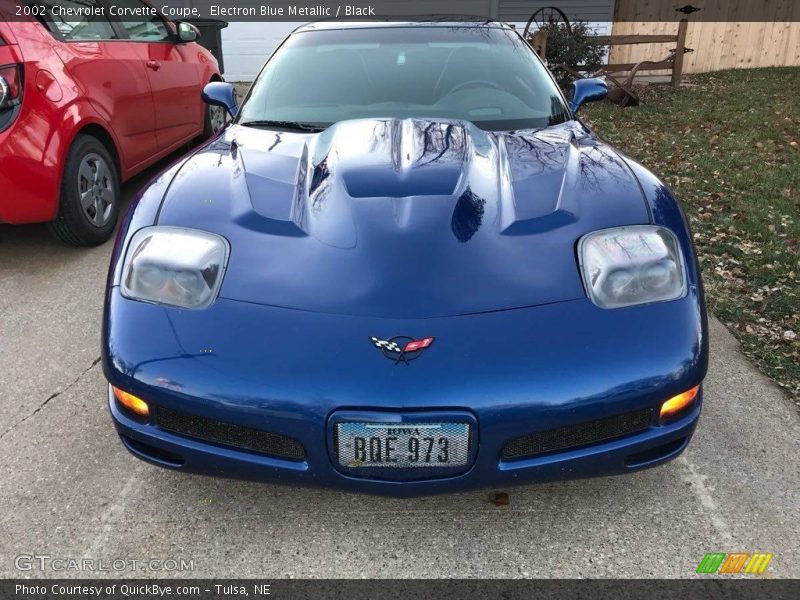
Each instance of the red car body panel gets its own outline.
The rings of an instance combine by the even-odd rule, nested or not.
[[[108,144],[117,160],[120,176],[123,182],[203,133],[204,107],[201,98],[202,86],[215,79],[221,79],[216,61],[208,51],[196,43],[154,42],[126,40],[64,42],[55,37],[39,22],[3,22],[2,11],[14,5],[0,0],[0,66],[22,65],[23,94],[18,113],[9,127],[0,133],[0,223],[26,223],[50,221],[57,216],[63,167],[73,140],[82,132],[92,133]]]

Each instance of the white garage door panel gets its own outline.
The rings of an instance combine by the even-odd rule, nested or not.
[[[266,60],[291,31],[303,23],[299,22],[231,22],[227,28],[222,30],[223,51],[226,71],[225,78],[229,81],[252,81]],[[614,0],[535,0],[460,0],[459,10],[466,14],[488,13],[487,4],[497,11],[499,20],[515,23],[521,29],[536,7],[557,5],[564,8],[568,14],[576,14],[589,21],[598,34],[610,34],[614,8]],[[398,9],[404,13],[415,12],[419,14],[452,13],[453,0],[395,0],[398,4]]]
[[[571,19],[577,19],[585,21],[608,22],[613,20],[614,0],[560,0],[555,2],[551,0],[498,0],[498,19],[515,22],[526,22],[537,9],[550,6],[555,6],[561,9]]]
[[[539,8],[551,6],[556,6],[562,9],[571,20],[576,19],[587,22],[590,28],[598,35],[610,35],[612,29],[615,0],[561,0],[557,2],[550,0],[498,0],[498,20],[512,23],[522,32],[533,13]]]
[[[227,28],[222,30],[222,41],[225,69],[225,78],[229,81],[252,81],[266,60],[292,30],[302,24],[301,22],[231,22]]]

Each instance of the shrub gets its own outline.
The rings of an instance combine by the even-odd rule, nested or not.
[[[595,35],[586,22],[579,21],[573,22],[569,28],[562,22],[549,21],[542,26],[541,30],[547,32],[546,51],[546,59],[551,69],[560,64],[564,64],[573,69],[579,65],[586,65],[590,71],[597,70],[602,63],[605,51],[605,47],[587,43],[589,37]],[[572,75],[562,69],[554,69],[554,75],[560,86],[565,87],[569,85],[573,79]]]

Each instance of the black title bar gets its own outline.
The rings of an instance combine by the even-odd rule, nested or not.
[[[676,22],[684,17],[692,21],[739,22],[800,22],[800,2],[780,0],[598,0],[591,2],[580,0],[353,0],[346,2],[325,0],[311,1],[255,0],[151,0],[150,4],[172,20],[209,20],[262,22],[277,21],[307,22],[325,19],[386,21],[399,20],[416,21],[457,16],[517,23],[524,23],[536,15],[539,21],[557,20],[584,21],[592,23],[633,21],[648,22]],[[105,17],[114,20],[129,21],[146,16],[147,6],[133,7],[130,2],[116,2],[111,0],[1,0],[0,5],[0,20],[15,21],[37,18],[72,19]]]
[[[682,600],[690,598],[737,600],[786,600],[800,597],[800,581],[751,579],[713,575],[694,580],[362,580],[195,580],[190,579],[136,580],[69,580],[0,580],[0,598],[7,600],[147,600],[159,598],[165,600],[211,600],[248,599],[252,600],[353,599],[420,599],[429,600],[456,598],[467,600],[502,599],[506,600],[560,598],[595,600],[639,598],[657,598],[661,600]]]

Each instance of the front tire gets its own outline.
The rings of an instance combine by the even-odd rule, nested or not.
[[[205,116],[203,138],[205,140],[209,139],[218,133],[225,125],[227,121],[227,115],[225,109],[219,106],[207,104],[205,108]]]
[[[101,244],[110,238],[114,231],[120,210],[120,186],[119,175],[114,161],[105,145],[96,138],[89,135],[79,135],[75,140],[68,154],[63,172],[58,217],[47,225],[51,233],[65,243],[77,246],[93,246]]]

